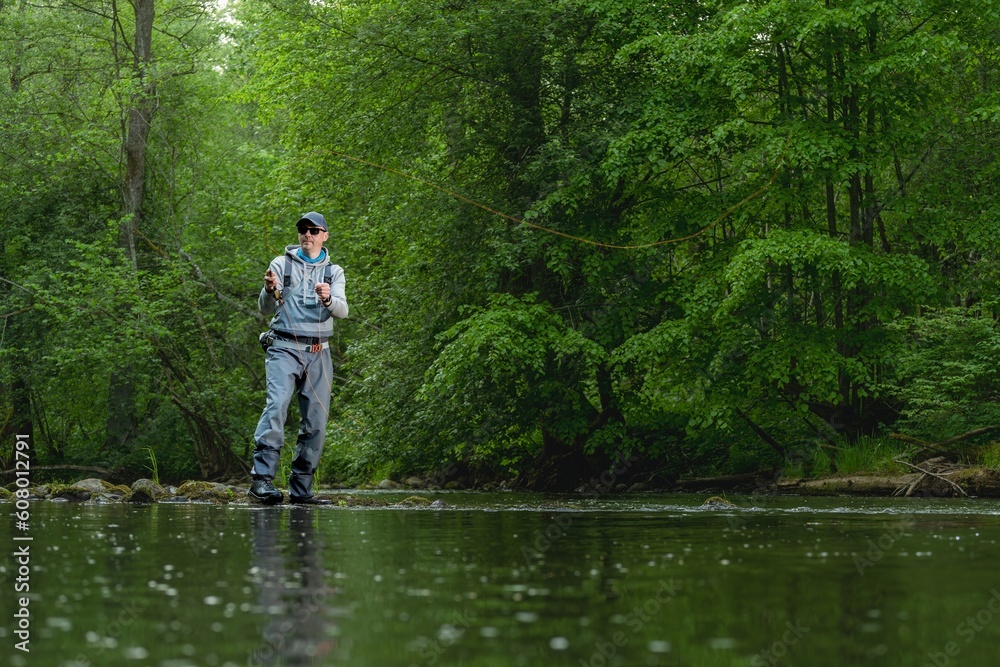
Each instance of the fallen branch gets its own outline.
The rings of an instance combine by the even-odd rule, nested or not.
[[[902,464],[913,468],[926,475],[940,479],[944,481],[953,487],[963,496],[968,496],[968,495],[963,488],[951,480],[939,474],[931,472],[919,466],[897,458],[895,461]],[[911,488],[907,495],[912,492],[912,488]]]
[[[912,444],[924,449],[947,455],[953,456],[956,454],[949,450],[941,448],[939,444],[933,444],[905,434],[893,433],[888,436],[893,439]]]
[[[924,447],[931,447],[934,446],[927,442],[912,436],[900,433],[893,433],[889,435],[890,438],[918,445]]]
[[[941,442],[937,445],[947,445],[967,439],[992,432],[1000,429],[1000,426],[995,425],[987,427],[979,428]]]
[[[752,420],[749,415],[737,407],[734,407],[735,412],[742,418],[756,435],[767,444],[784,457],[787,458],[787,453],[784,447],[766,431]]]
[[[949,450],[945,449],[944,446],[952,444],[968,439],[987,434],[1000,429],[1000,425],[978,428],[937,443],[929,443],[913,436],[899,433],[893,433],[889,435],[890,438],[916,445],[921,447],[942,453],[954,454]]]
[[[916,479],[908,484],[904,484],[897,489],[893,494],[893,496],[899,496],[910,497],[915,489],[916,489],[923,480],[927,478],[926,474],[922,473],[916,477]]]

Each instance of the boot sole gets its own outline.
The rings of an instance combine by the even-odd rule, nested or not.
[[[251,492],[248,492],[248,496],[253,500],[265,505],[271,505],[280,504],[283,499],[283,495],[271,496],[259,496]]]

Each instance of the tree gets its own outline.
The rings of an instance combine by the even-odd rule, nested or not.
[[[217,202],[204,201],[197,193],[201,181],[222,174],[237,182],[239,169],[210,171],[197,160],[205,139],[196,129],[208,121],[220,79],[212,49],[220,48],[213,28],[207,25],[208,8],[201,3],[158,3],[142,0],[123,13],[115,1],[85,7],[61,4],[24,10],[16,24],[19,40],[32,48],[4,48],[5,61],[19,73],[18,86],[3,98],[9,180],[0,193],[6,218],[31,230],[28,238],[11,235],[4,258],[25,293],[32,293],[37,325],[28,339],[17,341],[6,368],[19,375],[26,359],[38,358],[38,365],[24,371],[40,386],[32,393],[37,422],[50,424],[44,437],[52,459],[67,455],[116,468],[141,469],[148,447],[169,447],[160,461],[186,449],[166,440],[185,419],[202,476],[223,477],[242,471],[232,445],[242,426],[229,421],[244,410],[218,398],[217,382],[231,385],[233,369],[213,351],[228,337],[245,337],[237,356],[254,354],[255,341],[244,331],[254,323],[243,319],[238,334],[230,329],[229,309],[192,298],[213,291],[196,283],[209,281],[190,252],[206,236],[189,221],[216,214]],[[62,244],[44,257],[22,256],[44,233],[58,234]],[[190,463],[177,458],[175,470],[189,470]],[[176,393],[176,381],[197,389]],[[60,96],[41,95],[54,86],[63,91]],[[209,334],[205,321],[217,322],[217,330]],[[93,391],[102,382],[107,390]]]
[[[711,65],[709,78],[727,84],[727,98],[737,102],[735,117],[711,130],[731,175],[765,174],[774,168],[773,184],[748,216],[719,248],[723,260],[713,277],[719,289],[705,289],[677,321],[662,324],[628,346],[626,358],[641,369],[648,387],[681,380],[685,361],[662,362],[664,348],[685,360],[687,347],[696,343],[704,351],[697,375],[688,375],[692,393],[701,391],[714,406],[708,424],[733,418],[733,396],[745,395],[772,412],[784,404],[817,415],[851,440],[897,418],[896,394],[887,390],[893,351],[884,325],[926,303],[940,303],[944,278],[926,246],[912,236],[916,227],[946,236],[953,221],[941,219],[921,205],[938,187],[928,167],[957,136],[951,119],[970,113],[969,100],[958,97],[952,83],[964,77],[964,53],[978,38],[957,16],[974,10],[956,3],[940,4],[833,2],[823,4],[764,2],[736,5],[721,12],[707,31],[698,58]],[[681,57],[671,39],[656,39],[653,46],[664,61]],[[726,178],[726,188],[741,178]]]

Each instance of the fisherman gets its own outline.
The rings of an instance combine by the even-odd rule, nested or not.
[[[297,391],[300,411],[300,426],[289,478],[289,500],[291,504],[313,505],[330,503],[316,498],[313,491],[313,478],[322,453],[331,394],[332,366],[328,340],[333,331],[333,317],[346,318],[348,314],[343,268],[331,263],[324,243],[330,238],[324,215],[310,211],[296,222],[300,245],[288,245],[283,256],[273,259],[264,276],[264,286],[258,298],[259,311],[265,315],[274,314],[269,331],[264,335],[267,401],[254,435],[255,446],[251,474],[250,498],[266,505],[282,503],[283,493],[272,485],[278,469],[280,450],[284,443],[284,426],[292,394]]]

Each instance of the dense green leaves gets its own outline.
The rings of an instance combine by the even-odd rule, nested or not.
[[[895,390],[904,402],[909,428],[925,436],[942,439],[982,427],[994,426],[1000,418],[1000,381],[996,373],[1000,359],[1000,332],[992,313],[985,309],[948,309],[901,321],[893,328],[905,335],[906,344],[900,353],[896,367],[898,385]]]
[[[483,441],[481,433],[487,434],[486,443],[492,444],[494,433],[533,433],[547,426],[551,435],[567,442],[589,434],[588,427],[600,407],[596,382],[597,367],[603,362],[604,351],[600,346],[571,328],[546,305],[537,303],[534,294],[519,299],[503,294],[490,299],[486,307],[477,309],[439,337],[445,343],[428,371],[428,377],[420,395],[429,404],[424,408],[430,421],[439,421],[442,416],[458,425],[449,432],[449,449],[460,452]]]
[[[993,401],[987,377],[992,318],[976,305],[995,301],[1000,282],[994,243],[1000,228],[997,183],[998,4],[990,1],[777,0],[649,3],[626,0],[477,0],[432,4],[402,0],[241,0],[212,15],[201,5],[158,3],[151,65],[136,67],[128,51],[131,17],[113,29],[114,2],[94,6],[6,4],[0,9],[0,58],[12,81],[0,94],[0,205],[8,330],[1,349],[5,404],[23,412],[26,392],[51,459],[135,466],[135,451],[102,450],[107,413],[116,403],[112,368],[129,368],[140,444],[162,451],[183,425],[188,450],[206,476],[238,473],[261,401],[254,302],[264,264],[292,237],[289,221],[305,210],[323,210],[331,224],[331,252],[347,273],[352,320],[337,331],[337,382],[323,474],[356,477],[438,467],[455,458],[510,475],[558,461],[575,474],[625,453],[642,457],[634,471],[742,470],[820,437],[852,440],[900,427],[946,432],[976,425],[954,420],[971,403]],[[124,217],[122,150],[128,110],[154,80],[157,92],[148,150],[148,176],[134,266],[116,234]],[[39,219],[57,231],[59,244],[47,243]]]

